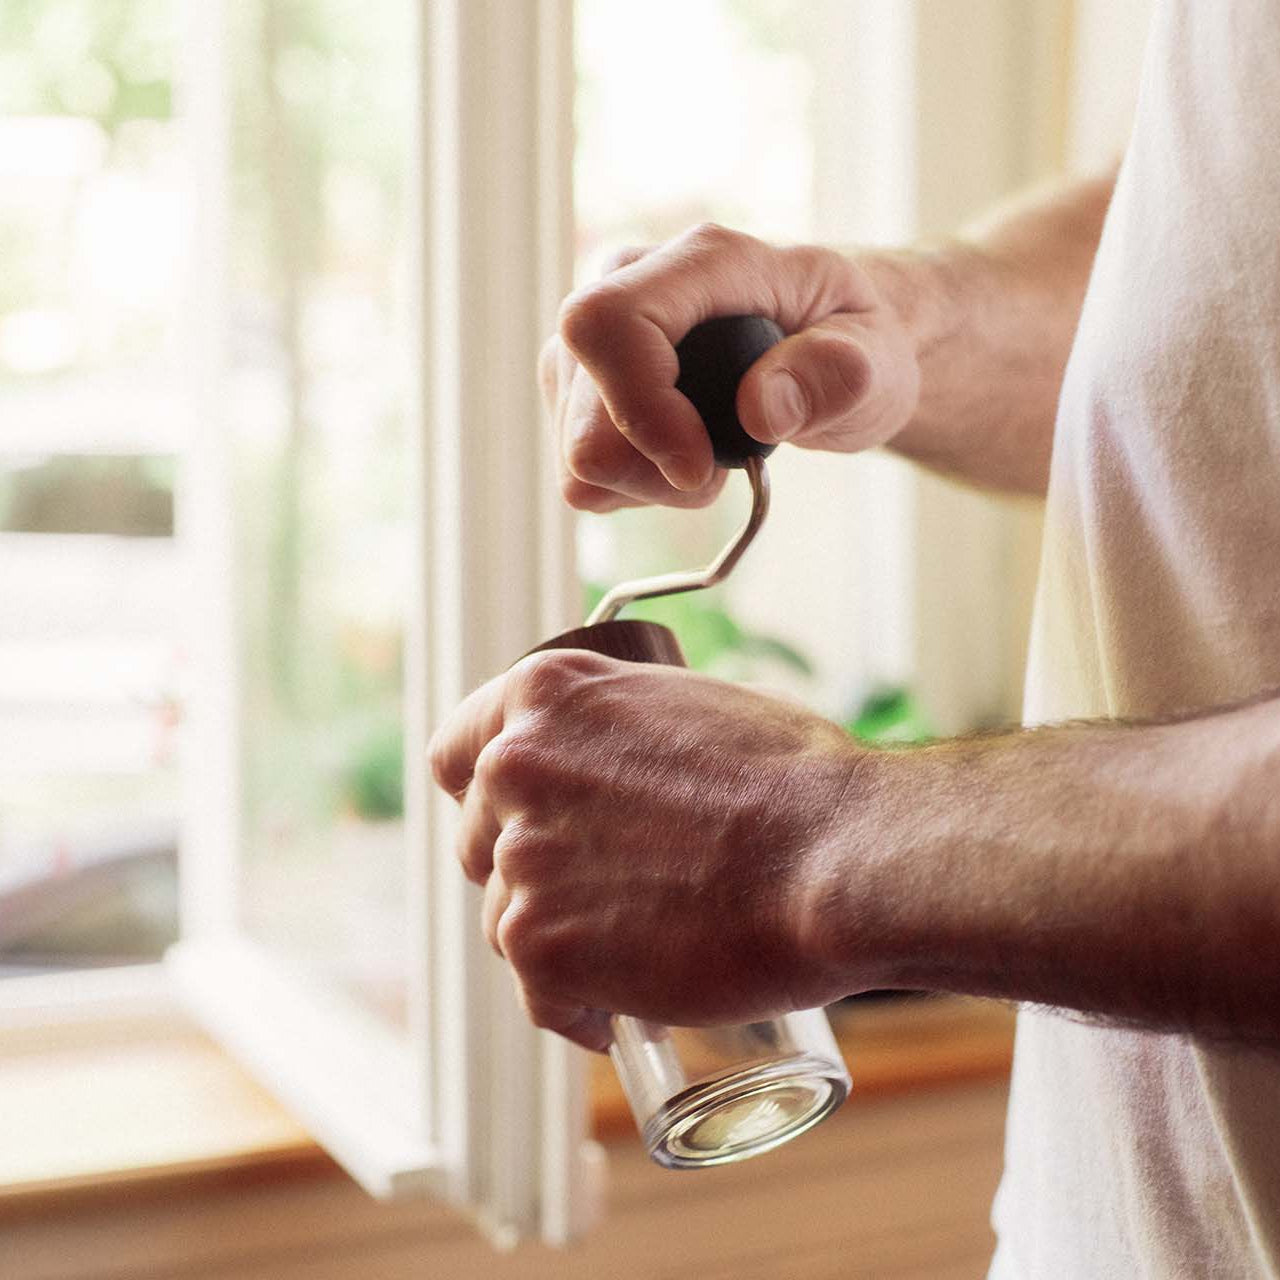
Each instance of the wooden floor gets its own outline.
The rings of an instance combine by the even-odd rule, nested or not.
[[[999,1173],[1005,1086],[987,1083],[952,1086],[847,1105],[836,1117],[791,1146],[741,1166],[690,1174],[667,1173],[649,1164],[634,1141],[611,1143],[609,1208],[604,1223],[590,1239],[566,1253],[529,1245],[508,1254],[495,1254],[460,1217],[436,1205],[376,1205],[335,1172],[317,1167],[258,1183],[239,1178],[176,1198],[140,1187],[127,1196],[87,1202],[76,1210],[0,1216],[0,1270],[7,1280],[463,1280],[598,1280],[602,1278],[667,1280],[980,1280],[993,1247],[986,1216]]]

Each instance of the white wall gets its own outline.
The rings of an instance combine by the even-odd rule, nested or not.
[[[1121,151],[1128,137],[1153,0],[1075,0],[1074,32],[1066,150],[1066,160],[1073,169],[1088,169]]]
[[[948,234],[1001,197],[1054,174],[1095,167],[1120,150],[1127,135],[1151,0],[815,0],[804,8],[806,55],[813,77],[813,237],[832,244],[906,243]],[[1040,539],[1040,503],[990,498],[919,472],[889,456],[838,457],[781,450],[773,462],[775,509],[765,532],[730,584],[734,610],[748,623],[785,634],[816,660],[825,677],[818,699],[830,711],[868,680],[910,681],[943,734],[1017,718]]]
[[[760,625],[783,615],[792,634],[828,674],[827,697],[843,668],[853,679],[910,680],[939,732],[949,733],[1016,717],[1039,541],[1038,504],[1004,504],[921,474],[892,457],[810,457],[782,452],[774,463],[777,515],[733,585],[735,609]],[[815,238],[834,244],[903,243],[949,233],[1001,197],[1062,165],[1071,41],[1070,0],[882,0],[854,5],[845,0],[819,0],[809,12],[813,95]]]

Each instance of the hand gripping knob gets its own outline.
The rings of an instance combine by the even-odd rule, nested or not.
[[[756,360],[785,336],[777,323],[763,316],[729,316],[711,319],[694,327],[676,347],[680,371],[675,387],[691,401],[702,418],[711,439],[716,463],[725,468],[744,468],[749,457],[766,458],[776,446],[757,441],[745,432],[736,413],[736,394],[741,379]]]

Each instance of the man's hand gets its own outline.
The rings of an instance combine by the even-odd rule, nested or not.
[[[483,924],[491,944],[511,963],[532,1020],[593,1049],[608,1045],[608,1010],[678,1025],[734,1023],[816,1005],[844,994],[849,973],[837,977],[807,955],[806,915],[813,884],[823,879],[835,817],[860,752],[838,728],[790,703],[676,668],[630,663],[572,649],[532,655],[470,696],[432,741],[434,777],[463,806],[458,854],[468,877],[485,888]]]
[[[716,225],[699,226],[657,249],[623,251],[600,281],[572,295],[563,306],[558,334],[545,345],[539,379],[558,435],[562,492],[572,506],[598,512],[639,505],[703,506],[715,498],[722,482],[697,413],[675,387],[678,369],[675,346],[696,324],[716,316],[759,313],[776,321],[788,336],[759,360],[742,380],[736,407],[745,430],[759,441],[849,452],[884,444],[936,470],[985,487],[1042,495],[1047,479],[1058,393],[1114,179],[1113,169],[1093,179],[1071,181],[990,216],[961,238],[926,249],[862,251],[851,257],[814,245],[779,248]]]
[[[435,737],[431,757],[437,781],[462,801],[460,857],[469,877],[485,886],[484,925],[491,942],[511,963],[533,1021],[597,1050],[608,1043],[607,1009],[677,1025],[742,1022],[815,1005],[873,986],[945,990],[1039,1003],[1149,1028],[1280,1047],[1280,700],[1273,696],[1181,722],[1135,727],[1098,723],[963,739],[905,751],[868,751],[802,708],[678,668],[630,663],[568,649],[532,655],[472,695]]]
[[[721,486],[705,431],[693,406],[675,389],[678,367],[675,346],[696,324],[718,315],[759,314],[775,320],[789,336],[761,358],[742,380],[736,405],[745,431],[762,442],[850,452],[889,442],[912,417],[921,386],[914,331],[865,269],[835,251],[811,246],[777,248],[742,233],[709,224],[692,230],[656,250],[624,252],[602,280],[570,296],[561,310],[560,332],[543,349],[539,376],[560,442],[562,491],[572,506],[597,512],[650,503],[698,507],[712,500]]]

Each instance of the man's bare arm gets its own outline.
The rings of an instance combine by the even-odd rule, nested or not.
[[[949,990],[1062,1007],[1130,1025],[1280,1048],[1280,699],[1274,698],[1178,723],[1144,726],[1083,724],[967,739],[909,752],[871,755],[854,764],[838,837],[817,856],[806,911],[810,945],[836,971],[860,974],[877,968],[885,985]]]
[[[963,739],[921,748],[869,751],[826,721],[793,704],[683,670],[562,651],[534,655],[477,692],[435,736],[432,759],[438,781],[463,802],[459,855],[470,877],[485,885],[484,925],[494,946],[511,962],[534,1020],[597,1049],[609,1040],[605,1008],[673,1024],[742,1022],[880,987],[940,989],[1057,1006],[1137,1026],[1280,1047],[1280,697],[1176,723],[1143,726],[1091,723]]]
[[[676,391],[675,345],[695,324],[714,315],[756,313],[775,318],[789,337],[757,362],[739,387],[738,412],[747,431],[761,440],[843,453],[887,444],[932,467],[985,487],[1042,493],[1046,482],[1056,400],[1113,183],[1111,175],[1067,183],[995,213],[957,239],[929,249],[843,255],[819,246],[776,247],[725,228],[704,225],[652,251],[624,253],[606,277],[565,300],[559,332],[544,349],[540,375],[560,443],[562,492],[573,506],[598,511],[649,503],[696,507],[713,499],[724,476],[714,472],[709,445],[692,406]]]
[[[931,252],[895,254],[866,258],[865,265],[880,289],[901,309],[919,335],[920,397],[913,416],[891,442],[894,449],[929,467],[986,488],[1038,493],[1045,491],[1060,386],[1115,178],[1114,168],[1096,177],[1065,182],[1026,195],[982,219],[959,238]]]

